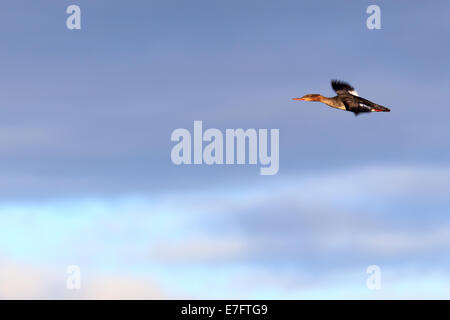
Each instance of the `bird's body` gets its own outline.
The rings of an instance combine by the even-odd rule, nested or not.
[[[300,98],[293,98],[293,100],[314,101],[321,102],[328,105],[328,106],[342,110],[353,112],[356,116],[360,113],[367,112],[390,112],[390,109],[372,102],[363,98],[359,97],[354,88],[347,83],[340,81],[336,80],[332,80],[331,83],[333,89],[337,94],[337,96],[329,98],[323,96],[319,94],[308,94]]]

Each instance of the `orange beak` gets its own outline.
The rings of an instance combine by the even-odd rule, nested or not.
[[[292,100],[305,100],[302,98],[292,98]]]

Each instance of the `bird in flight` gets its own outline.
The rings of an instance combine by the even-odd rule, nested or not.
[[[390,112],[390,109],[387,108],[360,97],[353,87],[347,83],[342,81],[336,80],[332,80],[331,85],[333,89],[337,94],[337,96],[329,98],[323,96],[319,94],[307,94],[300,98],[293,98],[293,100],[313,101],[317,101],[326,104],[331,107],[347,111],[353,112],[356,117],[359,113],[372,112]]]

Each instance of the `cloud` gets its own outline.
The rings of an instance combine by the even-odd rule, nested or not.
[[[48,282],[48,274],[37,268],[32,265],[26,265],[2,259],[0,262],[0,299],[31,299],[45,296]]]
[[[163,290],[153,279],[149,279],[146,277],[128,276],[118,275],[113,275],[108,277],[101,276],[86,284],[86,290],[82,294],[82,299],[163,299],[171,299]]]
[[[263,288],[261,292],[269,292],[266,297],[292,297],[303,296],[299,290],[306,290],[313,295],[329,285],[331,292],[349,283],[364,283],[366,265],[378,264],[387,272],[398,274],[406,265],[418,278],[424,272],[445,277],[450,263],[446,254],[450,248],[450,222],[447,215],[450,202],[441,190],[447,188],[449,171],[446,167],[377,166],[316,173],[303,176],[281,176],[277,179],[259,183],[256,187],[250,182],[232,190],[209,188],[183,193],[156,193],[146,197],[138,196],[115,199],[96,199],[8,205],[1,206],[0,244],[4,252],[21,260],[30,261],[28,266],[3,265],[3,273],[10,276],[3,294],[7,296],[46,296],[70,298],[86,297],[96,298],[180,296],[211,297],[233,297],[239,289],[242,297],[260,297],[255,288]],[[64,276],[60,270],[55,273],[52,265],[71,265],[74,261],[88,271],[82,293],[76,295],[61,289]],[[242,278],[249,278],[248,291],[243,290],[238,284]],[[216,288],[217,295],[207,290],[207,286]],[[39,268],[32,268],[32,261],[39,263]],[[54,281],[56,273],[62,277]]]
[[[190,263],[199,264],[207,262],[216,262],[223,263],[228,261],[235,260],[247,254],[249,249],[246,241],[233,237],[213,237],[204,235],[191,239],[187,239],[177,242],[172,241],[168,242],[164,242],[152,246],[151,251],[151,257],[159,261],[162,261],[166,263]]]
[[[195,234],[177,241],[161,241],[152,246],[153,258],[174,263],[215,263],[220,260],[247,263],[260,263],[270,265],[270,259],[276,259],[279,263],[289,265],[300,264],[311,267],[322,263],[328,258],[343,266],[351,265],[369,258],[384,262],[417,261],[430,254],[440,256],[450,247],[450,223],[445,213],[450,204],[443,190],[450,190],[450,172],[448,168],[425,168],[380,166],[356,168],[346,171],[324,173],[313,176],[287,178],[277,184],[262,184],[248,192],[244,185],[240,193],[198,195],[184,200],[184,207],[192,207],[197,210],[186,223],[185,229],[197,228]]]
[[[169,297],[155,280],[147,276],[141,276],[113,273],[108,275],[102,274],[90,274],[88,269],[85,273],[81,267],[81,286],[80,290],[69,290],[66,286],[68,275],[65,273],[66,269],[40,265],[14,260],[3,258],[0,262],[0,299],[167,299]]]

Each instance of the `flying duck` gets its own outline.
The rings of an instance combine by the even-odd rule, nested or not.
[[[331,85],[333,89],[337,94],[337,96],[329,98],[323,96],[319,94],[307,94],[300,98],[293,98],[293,100],[313,101],[317,101],[326,104],[331,107],[347,111],[353,112],[356,117],[359,113],[368,112],[390,112],[390,109],[387,108],[360,97],[353,87],[349,84],[345,82],[337,80],[332,80]]]

